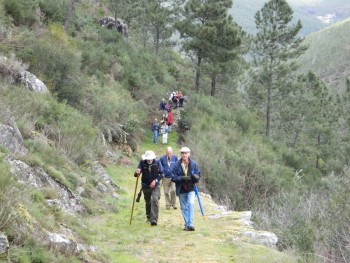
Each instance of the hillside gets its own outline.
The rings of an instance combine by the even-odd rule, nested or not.
[[[344,91],[346,80],[346,78],[350,76],[350,48],[348,38],[350,31],[350,18],[336,23],[318,32],[316,32],[306,37],[305,44],[309,45],[309,49],[298,59],[301,66],[300,70],[304,72],[311,70],[320,76],[328,85],[331,90],[338,92]]]
[[[323,261],[344,263],[350,261],[349,237],[350,221],[350,170],[347,163],[350,158],[350,121],[348,113],[350,98],[343,97],[344,103],[332,103],[326,89],[315,75],[309,74],[294,87],[295,73],[287,64],[268,74],[245,59],[248,39],[233,24],[226,28],[230,20],[223,8],[208,28],[204,26],[194,42],[199,50],[186,50],[184,57],[172,49],[171,33],[175,30],[171,21],[177,14],[179,1],[125,1],[122,9],[119,0],[78,1],[74,0],[0,0],[0,261],[15,263],[68,263],[161,262],[314,262]],[[185,106],[179,110],[169,101],[177,118],[177,124],[169,135],[169,143],[177,154],[181,146],[187,146],[200,168],[202,176],[199,185],[205,213],[204,221],[195,203],[195,232],[183,232],[180,210],[165,210],[162,196],[159,223],[155,228],[145,224],[143,200],[136,204],[131,227],[129,221],[135,185],[133,173],[141,155],[147,150],[154,150],[159,158],[165,151],[165,145],[152,143],[150,126],[154,119],[164,117],[159,108],[160,101],[174,91],[181,91],[186,97]],[[273,93],[271,137],[265,133],[266,104],[271,86],[266,77],[275,81]],[[212,53],[227,37],[238,40],[236,48],[228,53]],[[195,56],[201,53],[202,44],[211,44],[201,66],[195,63]],[[264,239],[265,230],[273,233],[272,248],[251,236]],[[216,36],[217,43],[202,38],[210,32],[225,32]],[[322,7],[325,1],[308,1],[309,5]],[[241,5],[254,16],[251,1],[249,6]],[[197,19],[185,24],[198,28]],[[200,74],[199,85],[196,91],[195,79]],[[242,217],[249,217],[249,223],[243,223]],[[224,59],[217,62],[213,54]],[[214,7],[207,4],[209,12]],[[211,92],[214,84],[217,92]]]
[[[303,28],[300,33],[305,36],[318,31],[326,27],[335,22],[348,18],[350,15],[350,2],[345,0],[330,1],[322,0],[318,1],[312,0],[309,1],[293,0],[286,1],[290,4],[294,11],[294,20],[300,19],[303,25]],[[242,26],[243,29],[250,33],[256,33],[255,28],[254,15],[264,4],[267,0],[261,0],[255,1],[253,6],[249,1],[241,0],[234,0],[230,13],[238,24]]]

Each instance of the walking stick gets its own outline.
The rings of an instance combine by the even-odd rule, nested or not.
[[[194,185],[194,189],[195,193],[196,194],[200,209],[201,213],[203,217],[203,220],[205,220],[203,207],[201,201],[197,185]]]
[[[133,213],[135,203],[136,193],[138,184],[139,176],[141,175],[138,175],[136,181],[135,189],[134,194],[132,207],[130,219],[130,225],[131,225]]]

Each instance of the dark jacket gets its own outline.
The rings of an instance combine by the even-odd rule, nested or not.
[[[159,185],[162,178],[164,177],[163,168],[160,162],[159,161],[154,159],[151,164],[148,164],[146,160],[141,160],[137,168],[141,169],[141,172],[142,176],[141,181],[142,189],[148,189],[151,187],[149,187],[152,181],[154,180],[158,180],[157,185]]]
[[[170,165],[168,164],[167,155],[165,155],[161,157],[160,160],[159,160],[162,165],[164,172],[165,177],[170,178],[172,177],[172,172],[174,167],[178,160],[178,157],[174,155],[172,155],[170,161]]]
[[[160,126],[160,124],[156,122],[155,122],[153,123],[152,124],[151,129],[154,133],[155,130],[159,132]]]
[[[176,195],[178,195],[181,193],[185,193],[189,192],[194,191],[194,186],[200,179],[200,172],[199,168],[197,164],[194,160],[190,159],[189,160],[187,177],[184,177],[185,175],[181,164],[182,160],[180,159],[175,165],[173,170],[172,173],[172,181],[175,182],[176,186]],[[197,180],[194,176],[195,174],[199,176]]]

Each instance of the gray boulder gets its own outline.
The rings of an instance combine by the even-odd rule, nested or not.
[[[6,253],[8,251],[9,247],[9,243],[7,237],[7,236],[2,233],[0,233],[0,255]]]
[[[48,90],[45,84],[33,74],[27,71],[22,71],[20,74],[20,82],[28,89],[32,91],[40,93],[44,93],[48,92]]]
[[[80,213],[85,210],[84,206],[81,204],[81,200],[80,196],[75,196],[71,190],[57,180],[48,175],[42,168],[33,168],[29,166],[25,163],[12,157],[9,156],[4,159],[9,163],[11,173],[17,177],[18,182],[38,189],[51,189],[55,196],[55,198],[51,199],[47,199],[47,204],[51,206],[55,206],[69,213]]]
[[[275,248],[278,241],[278,237],[272,232],[256,230],[254,227],[254,223],[251,221],[252,211],[242,211],[240,212],[228,210],[226,206],[220,206],[216,205],[216,209],[218,210],[218,213],[212,214],[207,217],[211,219],[218,220],[224,219],[226,220],[232,220],[232,224],[234,224],[236,229],[235,230],[236,234],[232,237],[232,241],[242,239],[240,240],[254,244],[262,245],[271,248]],[[210,196],[208,198],[212,199]]]
[[[23,140],[22,136],[15,123],[11,119],[7,119],[7,124],[0,123],[0,146],[4,147],[5,148],[11,153],[17,155],[24,155],[27,153],[27,149],[24,147]]]
[[[98,190],[103,193],[111,192],[112,196],[117,196],[115,192],[116,191],[120,190],[120,187],[116,184],[114,183],[101,165],[97,162],[93,162],[91,166],[92,173],[96,176],[98,182],[96,187],[97,187]]]
[[[242,233],[241,234],[241,235],[248,238],[250,243],[262,245],[268,247],[275,248],[278,241],[278,237],[274,233],[266,231],[246,231]]]
[[[105,17],[99,20],[99,25],[102,26],[103,26],[109,29],[116,29],[123,37],[128,38],[128,28],[127,24],[122,21],[121,19],[117,18],[116,20],[112,17],[108,16],[110,17]]]

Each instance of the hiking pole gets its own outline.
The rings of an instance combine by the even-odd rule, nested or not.
[[[140,174],[139,176],[138,174],[136,181],[135,189],[134,194],[132,207],[130,219],[130,225],[131,225],[133,213],[135,202],[137,187]]]
[[[203,217],[203,220],[205,220],[203,207],[201,201],[197,185],[194,185],[194,189],[195,193],[196,194],[200,209],[201,213]]]

